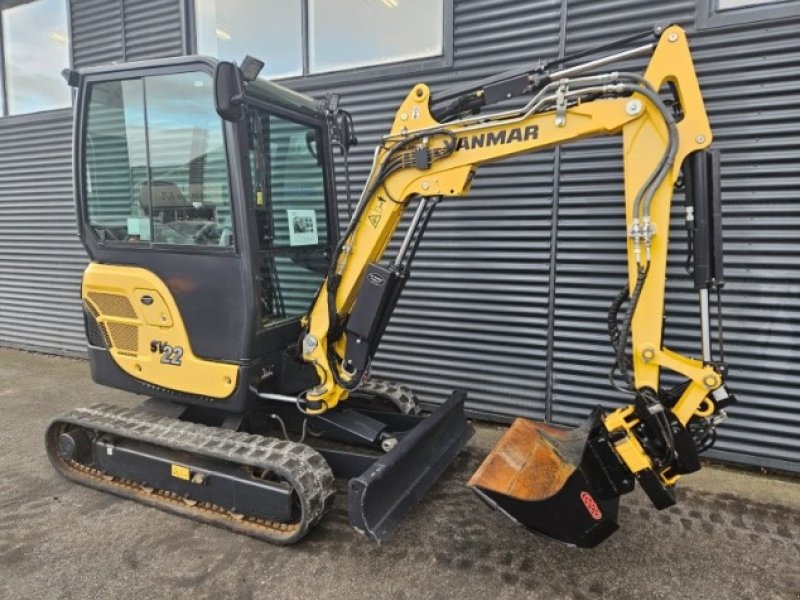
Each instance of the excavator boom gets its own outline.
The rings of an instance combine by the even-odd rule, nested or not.
[[[632,403],[608,414],[598,410],[581,429],[569,432],[518,420],[469,483],[481,496],[535,531],[578,545],[595,545],[616,529],[616,502],[638,480],[659,509],[674,503],[673,486],[680,475],[698,469],[697,450],[706,443],[714,426],[724,415],[720,409],[733,400],[723,385],[724,366],[713,362],[705,347],[702,359],[688,358],[663,347],[662,334],[670,210],[674,187],[684,170],[710,169],[712,135],[684,30],[673,26],[656,31],[656,41],[612,58],[649,54],[650,60],[644,74],[614,71],[596,74],[590,69],[609,61],[601,60],[553,73],[542,67],[468,88],[445,108],[431,112],[435,100],[427,86],[418,83],[399,107],[391,130],[376,151],[373,166],[355,213],[335,253],[326,280],[310,312],[302,345],[303,358],[315,366],[321,384],[307,392],[308,410],[321,413],[336,407],[365,373],[409,273],[414,253],[434,208],[443,198],[466,196],[479,166],[598,135],[622,135],[627,232],[628,281],[610,320],[614,359],[611,381]],[[416,198],[417,208],[398,253],[388,268],[379,263],[405,212]],[[465,115],[501,98],[523,94],[532,97],[522,109],[491,114]],[[690,176],[688,194],[706,207],[714,195]],[[661,390],[661,370],[671,370],[686,380],[679,390]],[[722,282],[709,277],[698,289],[704,315],[708,310],[708,288]],[[629,307],[621,321],[616,317],[625,302]],[[669,107],[661,96],[666,90],[672,98]],[[706,319],[702,339],[708,339]],[[563,523],[553,531],[554,520]]]

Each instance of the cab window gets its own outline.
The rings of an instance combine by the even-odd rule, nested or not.
[[[259,244],[262,325],[305,314],[314,298],[326,271],[329,256],[328,207],[319,130],[315,127],[290,120],[257,106],[250,106],[247,111],[250,149],[249,158]]]
[[[84,151],[86,214],[89,224],[100,240],[113,243],[215,247],[232,250],[234,245],[231,201],[222,122],[214,110],[212,78],[204,72],[188,72],[95,83],[88,90],[89,97]]]

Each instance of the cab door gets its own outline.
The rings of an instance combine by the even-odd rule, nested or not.
[[[76,187],[82,240],[92,260],[107,264],[139,266],[153,273],[165,284],[176,303],[194,354],[208,360],[238,362],[248,359],[254,333],[255,308],[249,270],[242,260],[242,245],[246,232],[236,195],[242,186],[232,185],[229,164],[237,146],[234,125],[222,121],[214,110],[212,64],[194,60],[146,68],[123,66],[115,70],[90,72],[83,77],[77,102],[76,153],[77,158]]]
[[[277,350],[274,341],[281,340],[284,346],[296,340],[300,332],[299,318],[306,315],[326,274],[335,237],[334,199],[328,171],[330,166],[326,160],[322,123],[264,104],[256,102],[249,104],[246,117],[248,131],[251,202],[256,225],[258,304],[257,310],[259,347],[265,352]]]

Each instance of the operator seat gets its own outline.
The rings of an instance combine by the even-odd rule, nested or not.
[[[163,222],[186,220],[189,216],[189,210],[193,207],[176,184],[167,181],[157,180],[150,181],[144,180],[140,186],[140,205],[145,214],[152,216],[150,211],[162,217]]]

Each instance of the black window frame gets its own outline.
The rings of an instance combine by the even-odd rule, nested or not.
[[[340,70],[319,72],[311,72],[309,68],[309,0],[301,0],[301,34],[302,74],[270,79],[284,83],[300,82],[311,80],[320,85],[347,83],[378,79],[398,77],[420,72],[432,72],[452,67],[454,48],[454,0],[443,0],[443,18],[442,55],[375,64]],[[187,48],[191,54],[197,54],[197,24],[195,8],[195,0],[187,0],[184,9],[186,17]],[[269,60],[269,56],[257,56],[257,58]]]
[[[316,130],[320,141],[320,151],[324,154],[320,169],[323,181],[323,189],[325,194],[326,226],[327,242],[316,246],[328,246],[331,251],[337,240],[338,221],[335,214],[336,211],[331,209],[328,196],[333,190],[331,178],[334,176],[327,167],[333,164],[333,157],[326,139],[327,135],[324,125],[321,121],[291,112],[264,101],[257,97],[245,93],[245,104],[246,110],[250,107],[263,111],[270,115],[291,123]],[[247,198],[255,199],[255,185],[251,175],[248,175]],[[288,246],[273,247],[269,252],[282,251],[294,248],[303,248]]]
[[[74,140],[75,161],[79,164],[75,174],[80,178],[76,181],[80,193],[76,196],[77,208],[81,225],[82,239],[88,234],[96,248],[125,249],[146,252],[164,252],[184,254],[212,254],[237,256],[241,254],[241,234],[233,187],[233,141],[230,136],[228,123],[220,118],[227,166],[227,176],[231,210],[232,227],[234,234],[234,245],[225,247],[189,244],[172,244],[149,241],[115,240],[101,238],[90,222],[87,191],[89,175],[87,170],[86,149],[87,136]],[[213,66],[205,61],[170,66],[166,68],[152,68],[145,66],[117,71],[110,76],[106,73],[88,74],[84,77],[81,85],[86,88],[96,84],[135,79],[143,80],[147,77],[196,72],[206,73],[213,80],[214,73]],[[80,128],[85,129],[88,125],[88,115],[91,102],[88,90],[83,89],[83,102],[79,109]]]
[[[333,149],[326,129],[322,121],[313,117],[292,112],[262,99],[255,95],[248,94],[246,89],[245,96],[245,109],[252,107],[264,111],[269,114],[293,123],[315,129],[319,132],[320,150],[323,154],[322,169],[326,217],[327,239],[325,244],[318,244],[313,248],[324,248],[329,258],[339,238],[339,227],[338,212],[335,208],[336,201],[335,176],[333,169]],[[244,194],[247,203],[255,203],[255,187],[250,168],[247,164],[243,174]],[[261,323],[259,318],[258,332],[263,333],[302,317],[304,315],[295,315],[273,322]],[[283,246],[264,251],[270,255],[287,254],[292,246]],[[260,264],[261,252],[258,239],[253,245],[256,264]],[[310,299],[308,311],[312,307],[319,291]],[[244,144],[247,137],[245,132],[242,136]],[[320,286],[324,283],[324,276],[322,276]],[[255,219],[252,219],[252,226],[255,227]],[[242,121],[243,125],[247,120],[247,116]],[[241,128],[246,132],[247,126]]]
[[[4,49],[5,43],[3,32],[3,11],[21,5],[35,2],[38,0],[0,0],[0,119],[25,119],[31,116],[66,110],[73,108],[75,95],[71,94],[70,103],[66,106],[22,113],[11,115],[8,110],[8,92],[5,55]],[[71,0],[61,0],[64,4],[67,23],[68,49],[68,64],[66,68],[72,70],[74,66],[74,59],[71,4]]]
[[[726,9],[719,9],[719,0],[698,0],[695,15],[695,23],[698,30],[710,29],[719,27],[723,27],[795,17],[800,17],[800,0],[775,0],[767,3],[750,6],[735,7]]]

